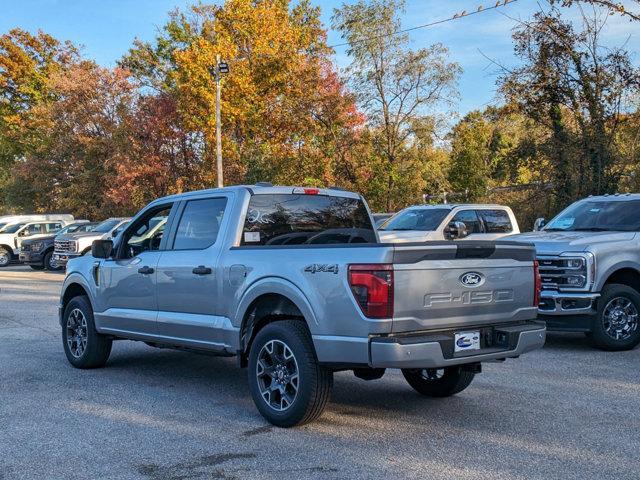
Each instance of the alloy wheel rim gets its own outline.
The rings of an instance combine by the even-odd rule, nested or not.
[[[7,253],[6,249],[0,249],[0,265],[6,265],[9,263],[10,259],[8,252]]]
[[[426,369],[422,369],[420,373],[421,373],[421,377],[425,380],[430,381],[435,381],[439,380],[443,377],[445,372],[443,368],[438,369],[434,368],[430,368]]]
[[[80,309],[76,308],[70,312],[66,325],[66,338],[68,348],[73,357],[78,358],[82,357],[87,345],[87,322],[84,314]]]
[[[607,303],[603,311],[603,326],[606,334],[615,340],[625,340],[632,336],[638,327],[638,310],[632,301],[625,297],[615,297]]]
[[[50,269],[55,270],[57,267],[57,265],[54,259],[53,255],[51,255],[48,262],[48,265]]]
[[[297,398],[299,387],[299,373],[297,361],[292,351],[287,344],[280,340],[271,340],[262,347],[258,355],[256,367],[256,376],[261,397],[270,408],[277,411],[284,411],[290,408]]]

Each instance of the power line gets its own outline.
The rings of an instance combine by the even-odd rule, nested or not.
[[[484,8],[481,4],[477,10],[471,12],[463,11],[455,14],[451,17],[420,25],[417,26],[375,36],[362,38],[351,42],[346,42],[329,46],[329,48],[334,48],[351,45],[364,42],[370,40],[392,36],[404,33],[441,24],[484,12],[502,7],[515,2],[516,0],[498,0],[494,6]]]

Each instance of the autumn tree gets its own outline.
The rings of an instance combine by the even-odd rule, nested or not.
[[[352,61],[346,72],[351,87],[358,96],[359,104],[367,116],[367,124],[375,133],[374,144],[377,152],[383,160],[380,174],[384,176],[384,192],[386,208],[390,210],[400,205],[394,199],[398,182],[407,173],[404,163],[411,160],[406,157],[408,147],[415,138],[412,126],[423,117],[433,113],[436,107],[445,106],[456,96],[455,86],[460,70],[458,65],[447,60],[447,50],[441,43],[417,50],[408,49],[408,36],[400,33],[400,14],[404,5],[401,0],[367,2],[361,0],[354,4],[346,4],[334,12],[332,23],[348,44],[347,52]],[[419,191],[424,186],[418,182]]]
[[[626,99],[640,87],[640,72],[632,63],[627,52],[623,48],[606,49],[601,46],[599,36],[603,21],[600,17],[584,18],[583,30],[577,32],[572,24],[562,19],[558,11],[538,12],[531,22],[524,22],[514,33],[516,55],[523,61],[523,66],[503,75],[499,81],[501,90],[509,101],[518,105],[527,116],[548,129],[549,139],[542,149],[549,159],[553,168],[557,208],[561,207],[580,196],[606,193],[615,190],[622,172],[616,166],[619,159],[616,140],[622,126],[623,115],[627,108]]]
[[[0,206],[3,202],[3,191],[10,179],[10,173],[15,162],[29,152],[39,141],[36,134],[30,130],[30,123],[33,118],[33,109],[39,105],[49,103],[55,100],[56,96],[48,84],[51,77],[65,71],[78,61],[78,51],[70,42],[61,42],[42,31],[35,34],[16,28],[0,36]]]
[[[228,0],[221,6],[199,4],[186,12],[174,11],[154,44],[138,42],[122,62],[122,66],[130,69],[139,81],[175,98],[177,110],[188,130],[201,133],[204,143],[201,179],[210,185],[214,183],[213,161],[215,122],[215,86],[209,71],[218,54],[230,64],[231,73],[223,79],[222,112],[223,151],[225,180],[230,183],[265,180],[283,183],[312,183],[325,185],[336,183],[336,172],[349,172],[348,153],[354,140],[348,136],[362,119],[355,108],[353,100],[344,89],[330,62],[325,31],[319,19],[319,9],[304,0],[292,8],[286,0]]]

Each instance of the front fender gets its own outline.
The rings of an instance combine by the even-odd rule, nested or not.
[[[630,261],[625,261],[623,262],[619,262],[612,265],[607,266],[605,270],[602,272],[596,270],[597,280],[594,285],[594,291],[600,292],[611,275],[617,271],[623,269],[630,269],[634,271],[640,276],[640,272],[638,269],[638,263]]]
[[[75,271],[66,276],[61,289],[59,305],[59,320],[62,321],[65,294],[72,285],[80,285],[86,292],[92,305],[95,305],[95,288],[89,280],[79,272]]]

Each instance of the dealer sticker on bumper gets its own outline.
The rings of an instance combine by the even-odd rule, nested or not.
[[[460,332],[455,334],[455,339],[454,352],[458,352],[472,350],[480,350],[480,335],[479,331],[472,331],[470,332]]]

